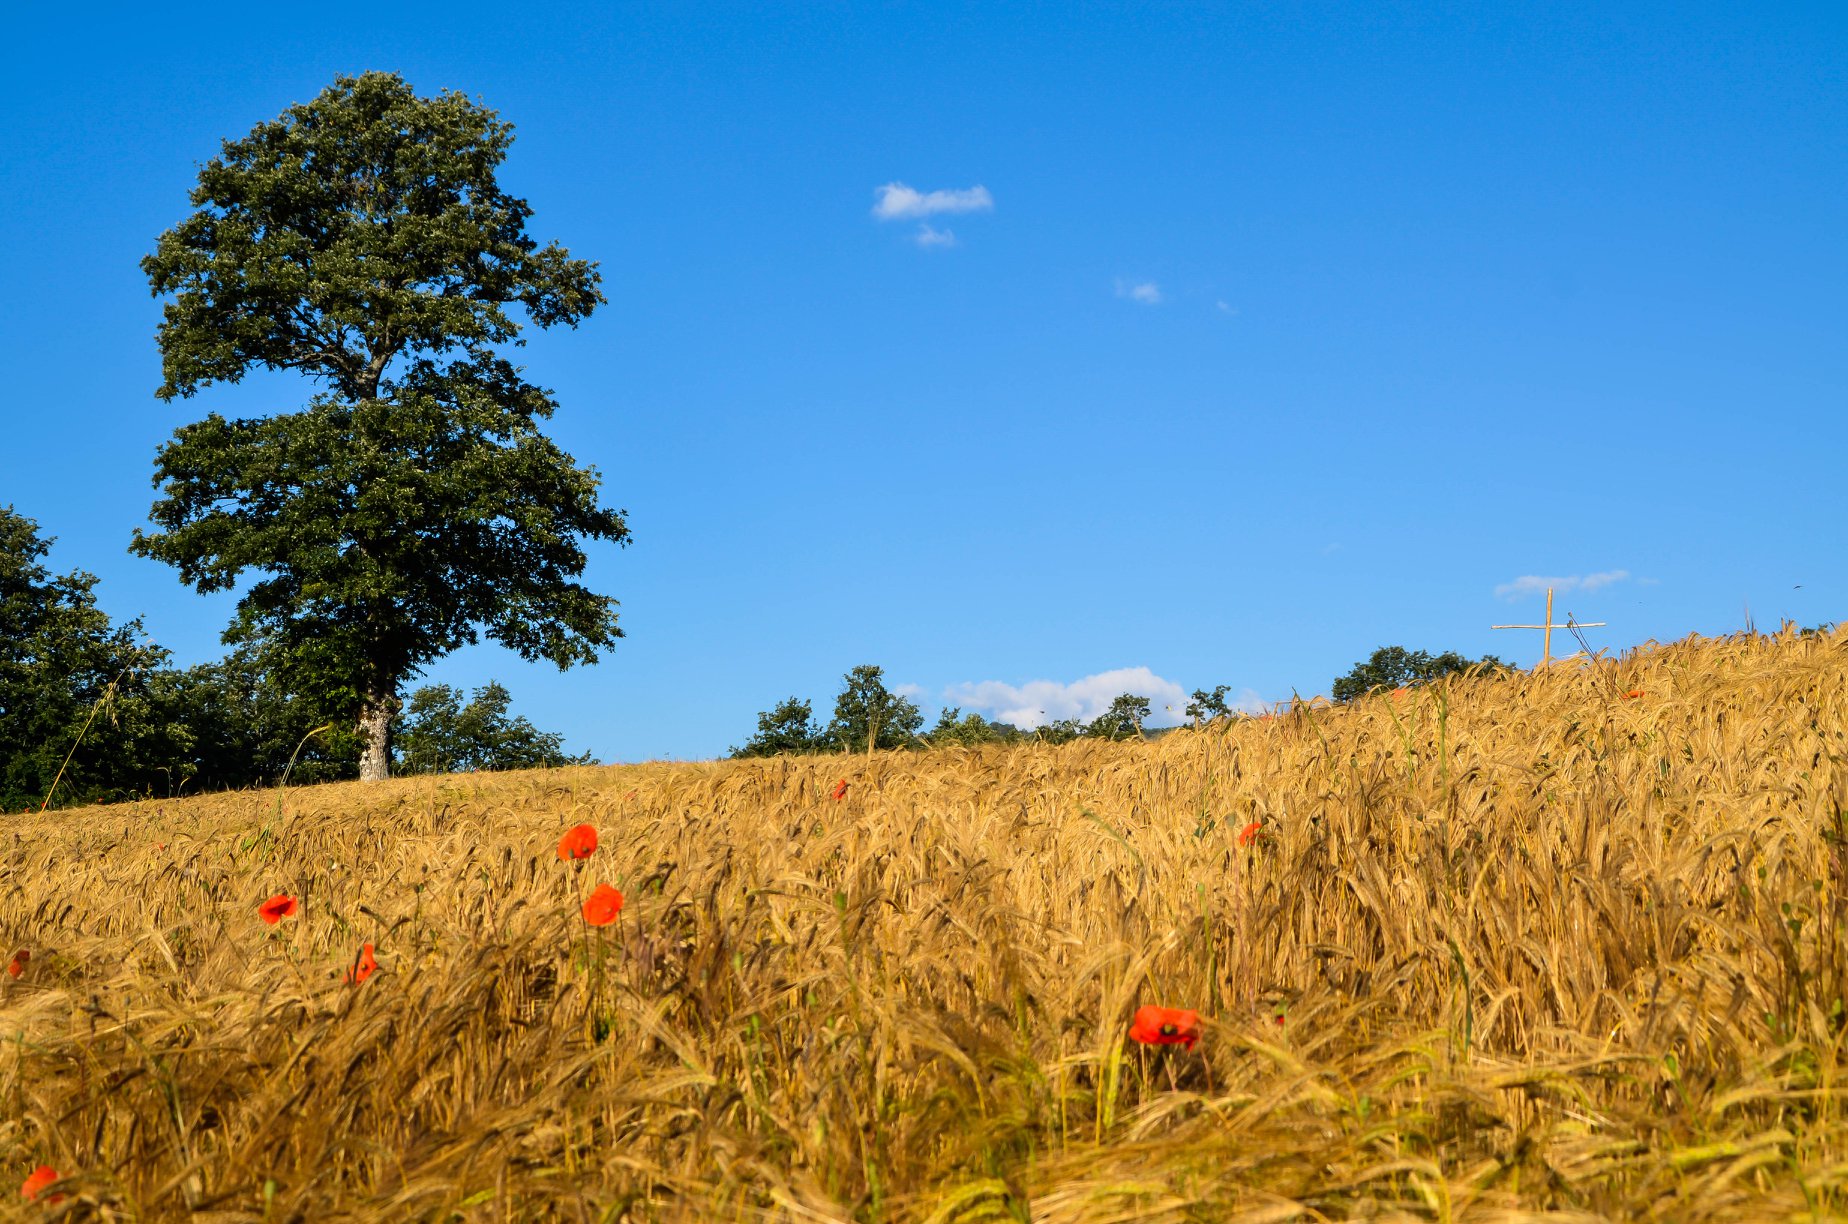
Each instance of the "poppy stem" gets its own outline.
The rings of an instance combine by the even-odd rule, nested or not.
[[[579,864],[574,861],[572,865],[572,877],[577,904],[577,912],[580,918],[580,924],[585,937],[587,951],[590,935],[590,927],[588,916],[585,912],[585,901]]]

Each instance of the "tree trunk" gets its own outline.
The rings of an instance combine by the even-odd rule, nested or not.
[[[391,723],[398,704],[394,694],[373,693],[367,695],[358,718],[357,731],[363,745],[360,761],[360,779],[367,781],[385,780],[390,776],[390,743]]]

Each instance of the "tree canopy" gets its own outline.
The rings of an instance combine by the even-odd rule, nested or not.
[[[881,667],[861,664],[844,676],[831,721],[825,727],[817,722],[810,701],[791,696],[757,717],[758,732],[747,742],[730,750],[734,758],[835,750],[865,753],[870,743],[881,749],[920,747],[923,716],[915,703],[886,689]]]
[[[826,734],[841,749],[851,752],[866,752],[870,747],[889,749],[914,746],[924,717],[914,702],[887,690],[883,682],[883,669],[877,666],[864,665],[853,668],[843,679],[843,689],[836,699],[834,715]]]
[[[804,753],[822,750],[826,743],[824,730],[815,722],[811,702],[792,696],[781,701],[771,710],[760,713],[757,718],[758,730],[744,745],[732,747],[730,755],[735,758],[761,757],[792,753]]]
[[[1084,734],[1091,737],[1120,740],[1138,737],[1142,735],[1142,723],[1151,716],[1151,699],[1145,696],[1130,694],[1123,694],[1113,699],[1111,706],[1091,720],[1084,728]]]
[[[508,716],[511,697],[505,686],[493,681],[477,689],[465,704],[461,691],[446,685],[427,685],[413,692],[405,708],[405,728],[399,740],[404,773],[435,773],[553,767],[596,763],[591,755],[570,756],[563,751],[563,735],[541,731],[523,716]]]
[[[942,708],[929,732],[922,732],[924,717],[915,702],[886,688],[882,667],[862,664],[845,675],[832,720],[824,727],[817,724],[810,701],[791,696],[757,717],[757,733],[743,745],[731,749],[734,758],[826,751],[866,752],[870,743],[881,749],[916,749],[1028,741],[1057,746],[1082,737],[1122,740],[1144,736],[1143,724],[1151,715],[1151,698],[1133,694],[1118,695],[1108,708],[1088,723],[1073,719],[1053,720],[1030,731],[953,707]]]
[[[959,707],[946,707],[940,711],[937,721],[925,737],[932,747],[956,745],[965,747],[988,743],[1014,743],[1023,738],[1023,733],[1014,725],[987,719],[974,711],[965,715]]]
[[[1220,683],[1211,690],[1198,689],[1192,690],[1190,702],[1185,706],[1184,713],[1197,726],[1202,722],[1232,715],[1232,711],[1225,697],[1231,686]]]
[[[1422,684],[1446,675],[1465,672],[1472,668],[1501,668],[1508,665],[1492,654],[1475,661],[1451,650],[1437,656],[1397,645],[1376,649],[1368,659],[1356,664],[1350,671],[1333,681],[1332,696],[1337,701],[1347,701],[1378,688],[1393,688]]]
[[[599,476],[551,443],[538,426],[557,405],[499,351],[521,340],[516,310],[538,326],[576,325],[603,301],[595,265],[526,235],[529,205],[501,190],[495,174],[512,141],[512,126],[459,92],[421,98],[393,73],[351,76],[225,145],[200,171],[191,215],[162,235],[143,265],[155,294],[169,296],[159,330],[164,399],[186,397],[259,368],[297,371],[321,387],[302,410],[249,421],[213,415],[179,429],[157,454],[152,533],[135,532],[133,551],[170,563],[200,592],[234,589],[251,572],[226,641],[266,640],[289,689],[356,723],[366,778],[388,772],[391,723],[403,681],[443,654],[486,637],[562,668],[594,660],[619,637],[615,600],[582,587],[586,539],[627,542],[624,514],[598,505]]]

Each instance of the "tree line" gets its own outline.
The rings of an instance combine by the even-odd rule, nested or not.
[[[57,574],[45,563],[50,546],[33,521],[10,507],[0,507],[0,728],[0,812],[39,807],[49,797],[62,804],[272,785],[287,776],[302,783],[358,777],[360,746],[354,727],[321,701],[289,689],[275,663],[275,647],[262,639],[241,642],[221,659],[184,668],[172,666],[170,652],[146,640],[140,619],[114,625],[96,602],[96,577],[80,570]],[[427,773],[594,763],[563,751],[562,737],[509,712],[511,698],[505,686],[492,682],[468,694],[446,685],[424,685],[395,713],[393,759],[398,772]]]
[[[146,640],[140,619],[114,625],[96,603],[94,576],[80,570],[58,574],[45,563],[50,547],[31,518],[0,507],[0,727],[0,811],[37,806],[54,790],[59,804],[273,785],[285,779],[302,783],[359,778],[365,745],[360,728],[317,695],[291,686],[279,646],[259,634],[239,641],[222,659],[183,668],[172,666],[170,652]],[[1029,729],[948,706],[928,728],[918,703],[888,688],[882,667],[862,664],[844,675],[829,718],[819,719],[812,701],[792,695],[757,716],[756,734],[729,751],[734,758],[1029,742],[1057,745],[1081,738],[1123,740],[1142,736],[1153,707],[1149,696],[1124,692],[1091,720],[1060,719]],[[390,767],[396,772],[424,774],[595,763],[591,755],[567,755],[561,737],[511,713],[509,690],[493,681],[468,694],[446,685],[419,686],[392,715]],[[1507,666],[1492,655],[1475,661],[1455,652],[1435,654],[1393,646],[1381,648],[1332,683],[1334,699],[1346,702],[1373,690],[1427,683],[1447,675]],[[1193,691],[1183,713],[1195,726],[1235,715],[1224,684]]]
[[[1120,740],[1141,734],[1142,723],[1151,715],[1150,698],[1133,694],[1119,695],[1107,710],[1089,721],[1057,720],[1030,731],[953,707],[944,708],[929,731],[923,731],[924,717],[916,703],[886,688],[881,666],[861,665],[846,673],[830,720],[820,723],[809,700],[792,696],[757,716],[757,732],[742,745],[730,749],[732,758],[772,756],[785,753],[864,752],[875,749],[906,749],[1031,741],[1058,744],[1082,737]]]
[[[845,674],[830,720],[818,720],[812,701],[792,695],[757,716],[757,733],[729,752],[734,759],[794,753],[863,752],[873,749],[912,749],[1030,741],[1057,745],[1081,738],[1121,740],[1142,736],[1153,707],[1149,696],[1127,693],[1115,697],[1108,708],[1088,721],[1060,718],[1028,730],[955,707],[944,707],[932,728],[924,732],[924,715],[913,701],[886,688],[880,666],[862,665]],[[1493,655],[1473,660],[1451,650],[1437,655],[1398,646],[1382,647],[1332,683],[1334,700],[1346,702],[1372,691],[1425,684],[1448,675],[1499,670],[1509,665]],[[1193,690],[1183,712],[1194,726],[1237,715],[1227,698],[1231,685]]]

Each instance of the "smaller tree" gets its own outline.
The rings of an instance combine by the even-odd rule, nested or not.
[[[988,720],[973,711],[965,716],[958,707],[950,707],[941,711],[936,723],[926,737],[932,746],[972,746],[976,744],[1017,741],[1022,735],[1019,729],[1009,724]]]
[[[0,508],[0,755],[0,811],[42,802],[56,781],[58,802],[112,798],[140,792],[142,779],[131,742],[147,737],[148,720],[144,697],[148,676],[165,664],[167,652],[142,640],[139,620],[114,626],[95,600],[96,577],[80,570],[57,576],[43,563],[53,541],[39,537],[37,523],[8,506]]]
[[[262,641],[240,645],[222,659],[180,670],[166,669],[150,678],[149,700],[167,734],[164,747],[150,759],[157,759],[156,793],[196,792],[278,784],[285,776],[294,784],[357,778],[358,739],[350,723],[304,697],[287,691],[273,664],[274,654]]]
[[[1035,739],[1043,743],[1054,745],[1064,744],[1087,734],[1087,727],[1075,719],[1056,719],[1040,726],[1032,733]]]
[[[1232,712],[1225,698],[1230,686],[1222,684],[1215,686],[1211,693],[1201,689],[1194,690],[1191,695],[1192,699],[1183,711],[1197,726],[1206,721],[1221,717],[1229,717]]]
[[[1151,699],[1142,695],[1123,694],[1115,698],[1109,708],[1094,719],[1085,727],[1084,734],[1090,737],[1114,740],[1123,740],[1141,736],[1141,723],[1151,714]]]
[[[844,677],[844,687],[836,700],[834,717],[826,734],[837,747],[850,752],[865,752],[869,747],[889,749],[912,747],[923,724],[923,716],[916,704],[887,690],[883,683],[883,668],[870,664],[856,667]]]
[[[589,753],[572,757],[563,751],[563,735],[539,731],[526,717],[509,717],[510,695],[505,686],[492,682],[477,689],[465,706],[460,690],[446,685],[423,686],[412,693],[406,709],[406,723],[401,740],[404,773],[441,773],[556,767],[597,763]]]
[[[1334,680],[1332,694],[1335,701],[1348,701],[1375,689],[1404,687],[1427,683],[1446,675],[1462,673],[1478,668],[1487,670],[1504,668],[1508,665],[1492,654],[1474,661],[1452,650],[1435,656],[1423,651],[1412,651],[1397,645],[1379,648],[1365,661],[1358,663],[1348,673]]]
[[[809,753],[822,750],[826,741],[825,732],[815,723],[811,702],[791,696],[757,717],[758,729],[756,734],[743,745],[731,749],[730,755],[734,758],[766,757],[790,753]]]

